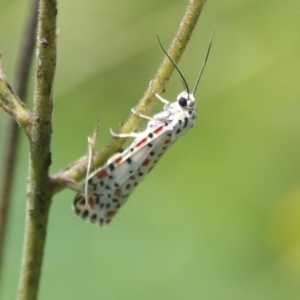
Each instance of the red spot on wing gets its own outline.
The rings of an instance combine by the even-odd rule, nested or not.
[[[135,176],[130,176],[129,179],[131,180],[135,180]]]
[[[137,149],[138,148],[142,146],[147,143],[147,138],[145,138],[143,139],[136,144]]]
[[[110,211],[106,213],[106,217],[108,218],[112,218],[117,212],[118,211]]]
[[[164,127],[165,126],[161,126],[157,128],[153,131],[155,132],[153,133],[158,134],[162,132]]]
[[[88,201],[88,205],[89,205],[91,209],[93,209],[95,204],[93,198],[89,198]]]
[[[149,164],[150,160],[149,159],[145,159],[143,163],[142,164],[143,166],[147,166]]]
[[[121,163],[123,158],[121,156],[117,158],[115,162],[116,162],[117,165]]]
[[[122,194],[121,188],[117,188],[114,193],[114,195],[119,196],[121,196],[121,192]]]
[[[170,139],[169,139],[165,141],[164,144],[166,144],[170,143]]]
[[[108,177],[108,173],[105,169],[100,171],[99,171],[96,176],[100,179],[102,179],[106,177],[107,175]]]

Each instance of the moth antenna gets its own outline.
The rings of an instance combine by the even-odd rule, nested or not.
[[[214,33],[215,27],[214,25],[210,39],[209,45],[206,55],[205,59],[200,72],[198,77],[196,81],[195,87],[193,91],[193,95],[195,94],[201,77],[205,68],[209,55],[212,44]]]
[[[169,59],[177,71],[181,78],[184,86],[188,94],[189,94],[189,88],[187,82],[184,77],[183,74],[178,67],[171,57],[169,55],[162,45],[158,36],[157,34],[157,37],[159,44],[161,48],[165,54]]]

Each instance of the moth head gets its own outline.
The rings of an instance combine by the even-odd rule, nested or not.
[[[180,107],[189,109],[193,107],[194,107],[195,102],[195,98],[194,96],[196,92],[199,82],[205,68],[209,55],[212,43],[214,31],[214,28],[213,28],[208,49],[206,55],[204,62],[197,78],[195,86],[192,93],[191,93],[186,80],[183,74],[175,62],[164,48],[161,43],[157,35],[157,38],[161,48],[175,68],[181,78],[185,91],[179,94],[177,98],[177,103],[178,103]]]
[[[193,94],[191,93],[186,92],[188,91],[182,91],[177,97],[177,102],[179,106],[183,109],[193,109],[195,105],[195,98]]]

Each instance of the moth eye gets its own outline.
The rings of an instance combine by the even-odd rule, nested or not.
[[[183,97],[181,97],[178,101],[179,105],[182,107],[186,107],[187,105],[187,99]]]

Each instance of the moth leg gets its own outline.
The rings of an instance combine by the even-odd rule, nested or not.
[[[128,137],[135,138],[136,138],[140,136],[140,133],[134,133],[136,132],[128,133],[118,133],[120,134],[114,133],[112,129],[110,129],[110,132],[113,137],[126,138],[130,138]]]
[[[95,146],[98,134],[99,125],[99,121],[97,121],[92,137],[88,137],[88,145],[87,164],[87,168],[85,180],[84,191],[84,195],[87,203],[89,197],[88,197],[90,193],[88,182],[90,171],[92,166],[92,162],[95,150]]]
[[[143,118],[149,120],[153,120],[153,118],[142,114],[138,113],[135,108],[132,108],[131,111],[132,113],[141,118]]]
[[[152,86],[152,81],[150,81],[149,88],[150,88],[152,93],[156,96],[156,98],[160,100],[163,104],[167,105],[171,104],[169,103],[171,102],[165,99],[157,93],[155,92]]]
[[[76,182],[66,174],[63,178],[63,182],[64,181],[66,186],[72,190],[76,191],[82,195],[87,199],[88,197],[91,193],[90,187],[88,185],[88,177],[90,172],[92,161],[93,156],[95,148],[95,144],[97,139],[99,124],[99,122],[97,122],[92,137],[88,137],[88,144],[87,165],[87,171],[86,175],[85,184],[84,186]]]

